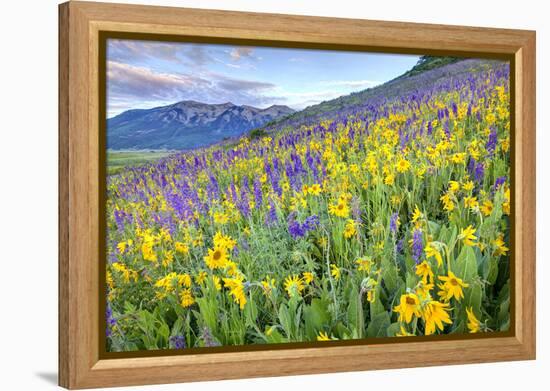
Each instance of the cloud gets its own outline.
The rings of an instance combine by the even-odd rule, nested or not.
[[[110,93],[120,94],[128,96],[142,97],[144,96],[169,99],[174,98],[183,90],[197,88],[208,85],[209,81],[197,76],[192,76],[180,74],[162,73],[158,73],[154,72],[148,68],[135,66],[112,61],[108,61],[107,68],[108,89]]]
[[[109,41],[107,59],[113,61],[127,63],[142,63],[148,60],[159,61],[159,60],[171,62],[179,64],[201,67],[214,62],[214,58],[210,55],[208,51],[204,46],[190,43],[174,43],[154,42],[134,40],[118,40],[114,39]]]
[[[235,61],[239,61],[243,58],[256,58],[251,54],[253,53],[253,49],[249,47],[243,47],[236,47],[231,50],[230,54],[231,58]]]
[[[214,60],[208,53],[203,46],[192,45],[183,53],[189,61],[190,60],[194,65],[203,66],[214,61]]]
[[[261,107],[284,102],[286,98],[274,94],[278,87],[273,83],[229,77],[222,74],[211,72],[195,72],[187,74],[179,73],[166,73],[156,72],[150,68],[126,64],[108,60],[107,69],[107,99],[109,117],[129,109],[146,108],[170,104],[184,100],[195,100],[207,103],[221,103],[230,101],[236,104],[244,104]]]
[[[219,87],[227,91],[259,91],[272,89],[276,87],[276,85],[272,83],[241,79],[231,78],[224,76],[219,75],[218,77],[217,84]]]
[[[142,59],[142,60],[150,58],[174,62],[179,62],[182,60],[177,56],[181,45],[170,43],[155,42],[132,40],[124,40],[110,39],[107,46],[107,56],[109,60],[121,62],[127,62]]]

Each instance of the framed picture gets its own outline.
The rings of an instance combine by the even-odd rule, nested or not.
[[[59,380],[65,388],[83,388],[531,359],[535,359],[535,32],[527,31],[81,2],[60,4],[59,219]]]

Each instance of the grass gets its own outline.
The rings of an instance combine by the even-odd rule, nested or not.
[[[174,152],[164,151],[107,151],[107,174],[112,175],[116,174],[124,168],[137,166],[152,162],[172,154]]]

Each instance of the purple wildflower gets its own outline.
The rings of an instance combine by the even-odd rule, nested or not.
[[[396,246],[396,253],[402,253],[404,249],[404,239],[400,239],[402,240],[397,241]]]
[[[174,335],[169,338],[169,343],[171,348],[174,349],[182,349],[186,348],[185,337],[182,335]]]
[[[105,314],[106,320],[106,336],[108,337],[112,335],[112,329],[116,324],[116,320],[113,315],[112,309],[109,303],[107,303]]]
[[[311,231],[317,228],[318,224],[319,224],[319,220],[318,216],[314,215],[311,215],[304,220],[303,226],[306,231]]]
[[[361,216],[361,202],[359,197],[355,196],[354,195],[351,201],[351,207],[353,219],[359,223],[363,222],[362,221]]]
[[[412,246],[412,254],[413,258],[417,264],[420,263],[421,255],[422,257],[423,248],[422,231],[419,229],[415,229],[413,233]]]
[[[497,138],[497,133],[495,128],[492,128],[488,138],[488,140],[485,147],[491,156],[494,152],[496,148],[498,137]]]
[[[319,223],[319,218],[315,215],[310,216],[306,218],[304,222],[301,225],[296,219],[295,213],[293,211],[288,217],[288,229],[291,236],[295,239],[303,237],[310,231],[315,229]]]
[[[397,231],[398,226],[397,228],[398,217],[399,217],[397,212],[396,212],[392,214],[390,220],[390,230],[394,235]]]
[[[220,346],[220,344],[212,335],[209,328],[204,326],[203,331],[202,336],[201,336],[204,342],[205,347],[211,347]]]
[[[481,162],[479,162],[476,166],[475,168],[474,177],[476,181],[480,183],[483,181],[485,172],[485,168],[483,163]]]
[[[504,184],[506,180],[506,176],[502,176],[497,178],[494,185],[494,189],[497,190],[500,186]]]
[[[254,188],[254,197],[256,208],[260,208],[262,205],[263,200],[261,183],[260,182],[258,178],[255,178],[253,186]]]
[[[276,209],[275,205],[272,199],[270,197],[269,204],[269,210],[267,215],[266,216],[266,225],[270,225],[274,224],[277,220],[277,216]]]

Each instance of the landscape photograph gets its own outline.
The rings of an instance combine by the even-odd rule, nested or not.
[[[511,196],[510,63],[499,60],[441,56],[122,39],[108,39],[106,47],[105,129],[106,167],[105,330],[106,352],[154,351],[290,343],[330,344],[335,341],[414,340],[424,336],[476,337],[510,330]]]

